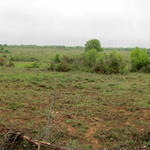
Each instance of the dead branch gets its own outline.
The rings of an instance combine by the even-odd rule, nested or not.
[[[34,141],[30,139],[30,138],[26,136],[22,136],[23,139],[34,145],[38,147],[40,144],[41,147],[45,147],[50,148],[56,150],[75,150],[71,148],[57,146],[53,144],[47,143],[49,142],[39,141]]]
[[[4,148],[2,149],[7,149],[12,148],[16,145],[17,141],[18,143],[20,142],[21,144],[21,141],[25,141],[38,148],[38,150],[40,150],[40,147],[49,148],[55,150],[75,150],[75,149],[64,147],[58,146],[47,142],[41,141],[33,140],[27,136],[25,136],[22,132],[18,131],[8,131],[8,133],[7,133],[4,141],[2,145],[0,146]]]

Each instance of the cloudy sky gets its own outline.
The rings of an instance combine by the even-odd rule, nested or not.
[[[89,39],[96,38],[101,41],[102,46],[106,47],[113,46],[132,46],[150,47],[150,0],[0,0],[0,43],[15,44],[27,44],[50,45],[83,45]]]

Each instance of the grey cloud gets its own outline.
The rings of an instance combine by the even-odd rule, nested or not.
[[[43,44],[77,45],[83,45],[85,41],[91,38],[96,38],[100,39],[103,46],[135,46],[150,47],[150,32],[149,28],[150,24],[150,1],[148,0],[82,0],[62,0],[64,1],[56,0],[55,1],[49,0],[2,0],[0,4],[0,16],[1,20],[0,25],[0,43],[17,44],[38,44],[45,45]]]

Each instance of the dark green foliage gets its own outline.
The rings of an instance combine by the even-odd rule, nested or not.
[[[149,68],[150,64],[150,60],[147,52],[146,49],[141,49],[137,47],[132,51],[131,52],[131,57],[130,55],[131,59],[131,66],[132,64],[131,69],[133,71],[137,71],[141,70],[147,72],[147,71],[150,72],[148,71],[150,67]]]
[[[7,55],[3,55],[2,57],[7,58]]]
[[[92,40],[87,41],[85,45],[85,51],[92,50],[90,49],[95,49],[97,51],[102,51],[103,49],[101,47],[100,41],[96,39],[92,39]]]

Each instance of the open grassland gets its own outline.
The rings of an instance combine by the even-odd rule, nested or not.
[[[126,75],[105,75],[93,73],[79,72],[69,72],[63,73],[59,72],[51,72],[39,69],[28,69],[24,68],[24,63],[28,63],[30,62],[16,61],[16,66],[11,68],[7,67],[0,67],[0,129],[7,127],[18,129],[22,131],[27,135],[35,139],[39,139],[45,129],[50,105],[53,99],[55,99],[54,109],[53,109],[52,114],[53,122],[49,129],[51,134],[49,138],[49,141],[57,145],[65,145],[70,147],[79,148],[87,150],[106,149],[115,149],[136,150],[145,147],[145,149],[149,149],[150,139],[150,75],[142,73],[129,73]],[[34,48],[8,47],[10,53],[6,54],[6,57],[32,58],[36,58],[43,64],[48,63],[53,56],[57,53],[61,55],[65,54],[70,55],[76,55],[81,54],[84,50],[76,49],[62,49]],[[128,52],[119,52],[123,55],[129,56]],[[5,54],[0,54],[1,56]]]
[[[9,56],[22,58],[22,59],[29,58],[34,58],[40,60],[42,62],[48,63],[50,60],[50,59],[54,57],[57,53],[63,55],[78,55],[82,53],[83,53],[84,50],[77,48],[54,48],[46,47],[48,48],[40,47],[21,47],[17,46],[19,47],[7,47],[6,49],[10,51],[10,54],[6,54]]]

